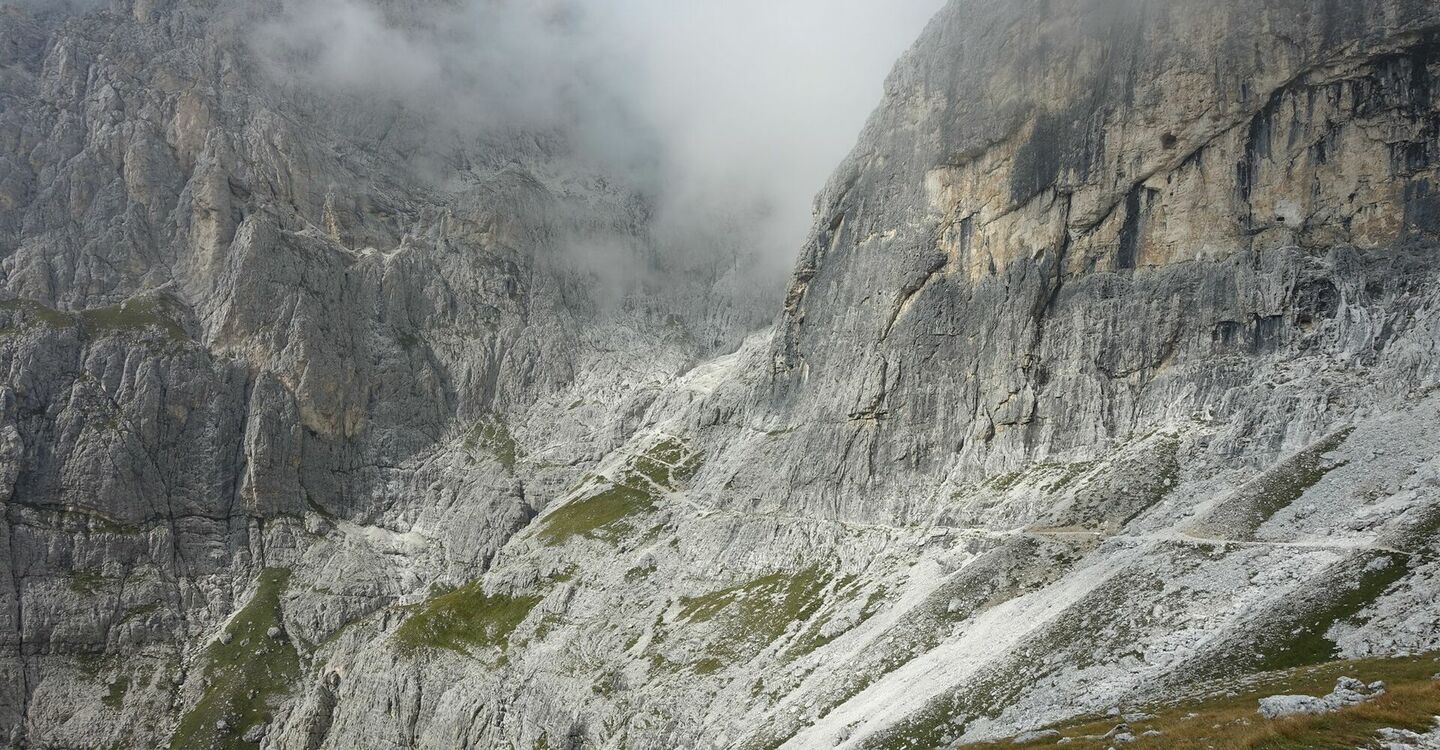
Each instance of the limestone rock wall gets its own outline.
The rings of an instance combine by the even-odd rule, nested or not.
[[[951,3],[891,77],[888,96],[855,151],[820,198],[820,217],[797,270],[773,354],[775,377],[766,407],[811,423],[794,437],[792,466],[818,509],[857,518],[890,516],[902,507],[898,499],[858,506],[899,474],[901,485],[1000,474],[1031,461],[1073,457],[1170,417],[1258,408],[1229,394],[1250,384],[1253,358],[1321,354],[1337,366],[1374,365],[1391,353],[1398,371],[1385,380],[1400,392],[1434,381],[1435,365],[1389,347],[1413,319],[1415,301],[1432,277],[1434,229],[1429,220],[1435,142],[1433,9],[1423,3],[1170,3],[1138,2]],[[1266,420],[1274,448],[1294,448],[1327,429],[1314,421],[1292,425]],[[848,448],[848,460],[807,473],[805,456],[839,454]]]
[[[279,6],[184,0],[118,0],[72,12],[0,9],[0,497],[4,503],[0,628],[0,721],[11,747],[357,748],[936,748],[1008,735],[1081,713],[1144,704],[1212,680],[1331,658],[1440,649],[1433,611],[1440,504],[1440,284],[1436,280],[1437,10],[1423,1],[953,0],[895,69],[878,112],[817,202],[817,220],[784,301],[734,295],[735,272],[667,269],[649,233],[646,191],[573,158],[562,132],[489,134],[452,153],[403,112],[273,79],[243,32]],[[616,302],[564,254],[576,237],[631,247],[657,281]]]

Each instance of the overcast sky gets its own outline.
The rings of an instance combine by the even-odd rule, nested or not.
[[[637,102],[662,131],[676,183],[689,178],[712,183],[703,189],[730,186],[773,204],[772,228],[763,235],[789,268],[811,223],[811,200],[853,145],[868,115],[880,101],[884,77],[942,4],[941,0],[608,0],[612,24],[641,57],[646,77]]]

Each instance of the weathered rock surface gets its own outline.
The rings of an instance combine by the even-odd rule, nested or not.
[[[733,302],[734,269],[666,276],[613,304],[560,251],[578,238],[619,238],[650,255],[645,193],[569,157],[563,132],[478,139],[450,161],[391,111],[274,82],[238,32],[271,4],[220,11],[205,0],[123,0],[74,15],[30,8],[0,16],[0,369],[0,499],[6,504],[0,615],[0,722],[11,746],[350,747],[927,748],[1014,734],[1074,715],[1137,704],[1214,678],[1347,656],[1440,649],[1435,606],[1440,518],[1440,192],[1440,9],[1425,1],[954,0],[895,69],[880,109],[817,203],[817,220],[784,303]],[[434,163],[467,166],[437,181]]]
[[[1267,718],[1279,718],[1291,716],[1332,713],[1346,707],[1368,702],[1384,694],[1385,688],[1383,683],[1366,684],[1352,678],[1341,678],[1332,692],[1325,696],[1319,697],[1307,695],[1283,695],[1267,696],[1259,701],[1258,713]]]
[[[1440,725],[1428,732],[1423,734],[1408,730],[1388,728],[1380,731],[1380,746],[1386,750],[1433,750],[1440,747]]]

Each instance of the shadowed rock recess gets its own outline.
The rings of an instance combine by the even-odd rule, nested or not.
[[[1211,681],[1328,661],[1440,649],[1440,7],[1428,0],[952,0],[893,71],[879,109],[816,203],[816,222],[783,300],[748,291],[741,264],[670,268],[649,227],[653,194],[579,156],[563,132],[505,132],[458,142],[437,138],[402,109],[277,81],[245,37],[276,3],[116,0],[112,3],[0,8],[0,493],[0,729],[10,748],[378,748],[942,748],[1184,695]],[[594,236],[627,247],[649,271],[618,300],[601,294],[567,248]]]

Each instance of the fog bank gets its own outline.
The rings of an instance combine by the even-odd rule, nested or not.
[[[546,0],[523,2],[495,0],[289,0],[284,16],[259,30],[256,42],[287,71],[311,84],[396,101],[450,132],[509,129],[564,132],[580,152],[651,188],[657,202],[657,231],[706,246],[739,229],[769,276],[786,275],[811,222],[811,199],[854,142],[866,117],[879,101],[885,75],[942,3],[938,0]]]

